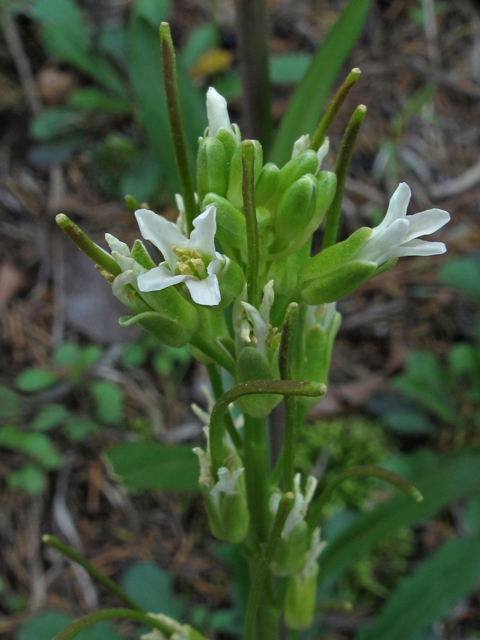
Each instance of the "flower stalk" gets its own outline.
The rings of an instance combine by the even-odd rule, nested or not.
[[[257,309],[260,303],[259,273],[259,236],[256,215],[254,189],[254,173],[255,151],[253,141],[247,140],[242,143],[242,155],[243,173],[242,190],[244,211],[246,223],[247,241],[247,250],[248,254],[246,275],[247,285],[247,299],[249,303]]]

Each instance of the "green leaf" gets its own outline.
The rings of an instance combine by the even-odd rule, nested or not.
[[[0,417],[8,417],[13,416],[19,413],[21,409],[21,405],[22,401],[20,396],[10,389],[6,387],[0,386]]]
[[[47,110],[35,118],[31,124],[30,129],[30,133],[36,140],[48,140],[66,134],[79,127],[85,119],[85,115],[75,110],[63,107],[56,107]]]
[[[31,464],[23,466],[20,470],[10,472],[7,478],[8,484],[11,489],[21,489],[26,491],[32,495],[38,495],[42,493],[46,484],[46,479],[45,474],[41,468],[38,465]]]
[[[34,419],[31,426],[34,430],[41,431],[47,431],[61,424],[65,421],[69,414],[68,410],[64,405],[54,403],[43,406],[37,414]]]
[[[419,489],[424,497],[423,502],[417,503],[401,493],[369,512],[360,516],[329,544],[322,554],[320,566],[320,579],[336,577],[352,564],[354,560],[364,555],[380,542],[388,538],[402,527],[412,525],[434,515],[446,506],[456,500],[476,495],[480,492],[480,454],[464,454],[456,457],[438,456],[430,454],[427,459],[423,456],[412,456],[402,459],[410,464],[404,469],[395,468]]]
[[[81,442],[89,436],[99,431],[99,426],[95,423],[91,421],[87,420],[73,420],[66,424],[64,428],[66,435],[72,442]]]
[[[72,108],[96,111],[102,111],[107,113],[120,114],[127,114],[131,112],[131,107],[128,101],[123,101],[117,98],[113,98],[98,89],[88,87],[80,89],[73,93],[70,97],[68,103]]]
[[[53,385],[60,379],[57,375],[48,369],[40,367],[34,367],[24,371],[16,377],[14,383],[16,387],[25,392],[31,392],[29,393],[40,391]]]
[[[314,56],[312,61],[299,86],[291,99],[286,113],[282,121],[279,132],[276,138],[270,159],[279,166],[283,166],[290,158],[294,141],[304,134],[313,134],[319,121],[322,110],[330,89],[345,60],[355,43],[362,29],[371,0],[351,0],[330,31]]]
[[[129,568],[122,577],[122,587],[126,592],[142,609],[151,613],[161,613],[176,619],[180,618],[182,607],[182,603],[172,595],[171,577],[161,568],[154,564],[145,562],[136,564]]]
[[[57,611],[51,611],[38,614],[23,622],[17,635],[15,640],[51,640],[61,631],[73,622],[74,618]],[[108,622],[103,621],[76,635],[76,640],[123,640]]]
[[[270,79],[272,84],[294,84],[299,83],[311,64],[312,58],[311,54],[297,53],[289,53],[272,57],[270,61]]]
[[[480,575],[480,536],[477,534],[469,537],[449,541],[438,551],[426,560],[414,575],[403,579],[386,606],[382,610],[369,630],[358,635],[359,640],[416,640],[425,628],[436,620],[445,616],[456,603],[476,588]]]
[[[65,342],[56,348],[53,354],[53,362],[58,365],[70,367],[74,365],[79,358],[81,353],[81,349],[77,343],[71,342]]]
[[[406,410],[391,411],[382,416],[383,421],[390,430],[398,434],[413,435],[435,434],[437,431],[432,423],[426,415],[418,411]]]
[[[110,449],[104,454],[112,474],[125,484],[127,488],[133,491],[149,490],[156,489],[178,491],[198,491],[199,467],[190,446],[170,445],[148,442],[131,442],[121,444]]]
[[[69,160],[74,153],[82,147],[84,137],[82,131],[74,131],[76,132],[38,144],[31,147],[28,152],[28,158],[31,163],[41,168],[49,168],[55,165],[62,164]]]
[[[34,433],[24,432],[12,426],[8,425],[0,429],[0,446],[1,446],[30,455],[38,460],[46,469],[56,469],[62,464],[62,458],[58,453],[49,437],[40,433]]]
[[[145,362],[148,355],[148,351],[144,345],[140,343],[136,342],[131,343],[127,344],[123,347],[122,356],[122,361],[125,367],[137,367],[142,366]]]
[[[467,506],[465,516],[465,523],[468,531],[472,533],[480,533],[480,498],[477,497],[470,500]]]
[[[114,383],[107,381],[98,381],[90,384],[89,389],[95,401],[95,414],[98,420],[110,425],[119,425],[123,419],[123,402],[124,400],[122,390]]]
[[[182,61],[186,69],[190,70],[204,53],[219,46],[219,36],[218,27],[213,24],[207,24],[199,27],[194,30],[188,40],[181,54]]]
[[[74,380],[78,379],[86,370],[98,362],[103,353],[102,348],[97,345],[92,344],[85,347],[80,351],[78,358],[74,364],[70,373],[71,378]]]
[[[480,303],[480,265],[479,261],[471,258],[458,258],[449,261],[443,264],[440,270],[440,278],[446,284],[462,291]]]

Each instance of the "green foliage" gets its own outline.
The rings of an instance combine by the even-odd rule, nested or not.
[[[119,387],[114,383],[104,380],[90,383],[89,389],[94,400],[94,412],[97,419],[102,422],[109,425],[121,425],[123,418],[123,394]]]
[[[5,387],[0,387],[0,418],[8,417],[13,416],[19,412],[21,407],[21,397],[12,390]]]
[[[183,609],[181,601],[172,594],[172,587],[171,578],[165,571],[155,564],[145,562],[133,565],[126,571],[122,577],[121,584],[126,593],[144,610],[153,613],[160,613],[178,619]]]
[[[22,391],[31,393],[43,390],[55,384],[59,378],[55,373],[47,369],[39,367],[33,367],[22,372],[14,381],[15,386]]]
[[[73,621],[73,617],[57,611],[49,611],[32,616],[24,622],[22,624],[16,636],[16,640],[50,640]],[[103,621],[82,632],[76,636],[77,640],[123,640],[108,622]]]

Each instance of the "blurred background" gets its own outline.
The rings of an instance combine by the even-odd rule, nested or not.
[[[235,549],[210,538],[201,498],[196,494],[197,471],[187,452],[201,440],[202,423],[190,403],[205,407],[206,371],[192,360],[188,349],[174,350],[117,323],[124,311],[95,267],[57,229],[54,215],[63,211],[103,247],[106,230],[130,245],[139,234],[131,211],[124,204],[125,193],[175,221],[174,193],[178,190],[163,97],[157,29],[160,20],[169,20],[178,57],[180,89],[189,151],[195,158],[196,140],[206,125],[204,94],[211,84],[227,98],[232,121],[244,126],[234,0],[33,0],[25,3],[2,0],[0,15],[0,637],[11,640],[49,640],[70,618],[104,606],[117,606],[113,597],[97,586],[80,569],[41,545],[41,534],[53,533],[84,554],[100,569],[119,582],[150,611],[161,611],[194,624],[210,637],[239,637],[247,584],[245,565]],[[399,181],[407,181],[413,191],[411,214],[434,206],[449,210],[453,221],[437,235],[449,248],[445,257],[405,259],[340,303],[343,322],[334,350],[329,393],[311,412],[298,448],[298,468],[307,472],[312,463],[319,478],[356,464],[387,464],[396,469],[416,469],[435,464],[446,453],[465,455],[479,449],[480,439],[480,335],[477,318],[480,295],[480,123],[480,3],[474,0],[372,0],[359,36],[329,92],[331,96],[353,66],[363,73],[330,131],[331,150],[322,167],[333,170],[343,131],[354,108],[361,102],[369,108],[347,181],[342,232],[343,238],[361,226],[378,224]],[[476,471],[463,500],[416,524],[399,530],[356,560],[328,594],[353,602],[353,610],[326,612],[311,638],[356,639],[402,582],[435,552],[461,534],[480,531],[479,477]],[[273,117],[276,127],[314,55],[349,3],[343,0],[268,0],[268,33]],[[401,640],[480,638],[479,594],[475,578],[465,594],[435,610],[425,625]],[[392,495],[376,482],[367,480],[343,485],[330,506],[327,539]],[[91,630],[84,640],[138,638],[138,629],[126,622]],[[134,456],[153,443],[161,443],[160,454],[139,472]]]

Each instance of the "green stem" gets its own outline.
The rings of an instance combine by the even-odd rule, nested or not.
[[[337,187],[334,199],[328,212],[323,243],[323,249],[330,247],[336,243],[340,219],[345,183],[351,160],[355,144],[367,111],[365,105],[360,105],[353,114],[350,120],[343,138],[339,154],[337,160],[335,171],[337,178]]]
[[[245,640],[255,640],[255,634],[256,620],[258,608],[262,596],[262,592],[267,575],[269,566],[280,539],[287,518],[293,507],[294,501],[294,493],[288,492],[282,496],[274,521],[273,525],[266,544],[265,549],[256,572],[254,580],[250,590],[247,606],[245,622]]]
[[[247,136],[259,140],[267,154],[273,135],[273,130],[271,112],[271,99],[269,73],[266,7],[266,0],[236,0],[238,38],[239,44],[238,48],[243,91]]]
[[[90,576],[102,584],[108,589],[122,600],[128,607],[137,611],[143,611],[126,593],[111,580],[97,569],[87,560],[78,553],[72,548],[65,544],[55,537],[50,535],[44,535],[41,540],[47,545],[57,550],[65,556],[72,560],[85,569]]]
[[[254,418],[248,414],[244,414],[244,429],[245,443],[243,457],[243,462],[245,469],[245,478],[248,510],[250,514],[252,527],[257,545],[265,542],[268,536],[269,524],[269,508],[268,504],[269,492],[268,480],[269,470],[269,465],[267,443],[267,430],[265,418]]]
[[[174,630],[164,623],[148,614],[133,610],[112,608],[99,611],[88,614],[76,620],[54,637],[53,640],[70,640],[86,629],[103,620],[111,618],[125,618],[139,622],[159,631],[160,633],[169,637],[174,633]]]
[[[287,396],[292,395],[307,397],[314,397],[324,395],[327,389],[326,385],[321,383],[277,380],[255,380],[238,384],[220,397],[215,404],[210,419],[210,448],[213,474],[216,479],[218,478],[218,470],[223,464],[223,415],[228,409],[228,405],[242,397],[248,395],[279,394]],[[245,431],[245,447],[249,437]]]
[[[293,491],[293,486],[295,463],[296,408],[297,402],[294,396],[288,396],[284,398],[286,414],[285,421],[285,430],[283,456],[283,487],[284,491]],[[291,363],[291,357],[294,333],[298,319],[299,309],[297,303],[291,303],[287,309],[282,330],[279,352],[279,362],[280,376],[282,380],[292,380]]]
[[[234,362],[224,351],[214,346],[206,339],[197,332],[192,337],[190,340],[190,344],[205,354],[226,370],[233,375],[234,367]]]
[[[117,276],[121,273],[121,269],[110,255],[100,247],[93,242],[81,229],[68,218],[65,214],[61,213],[56,216],[56,221],[58,225],[67,236],[76,244],[78,248],[102,268],[113,276]]]
[[[167,106],[170,126],[182,196],[184,204],[187,228],[189,235],[193,229],[193,221],[197,214],[194,189],[190,168],[182,123],[177,78],[175,52],[168,23],[162,22],[160,26],[160,34],[162,54],[163,72]]]
[[[206,367],[212,387],[215,399],[217,400],[224,394],[223,384],[220,372],[216,364],[207,364]],[[224,415],[224,425],[233,442],[238,453],[241,455],[243,448],[243,441],[233,421],[232,415],[228,409]]]
[[[371,477],[384,481],[392,485],[416,501],[421,502],[423,497],[419,490],[409,482],[398,474],[392,471],[375,466],[367,465],[352,467],[335,478],[325,487],[320,495],[314,501],[309,509],[308,518],[309,525],[313,528],[317,523],[320,517],[323,508],[339,485],[349,478],[358,476]]]
[[[243,177],[242,188],[244,211],[246,221],[247,243],[247,265],[246,270],[247,292],[247,301],[256,308],[260,306],[259,271],[259,241],[254,194],[254,146],[252,140],[245,140],[242,144]]]
[[[334,119],[344,102],[348,94],[356,82],[360,79],[361,72],[359,68],[353,68],[337,92],[327,111],[321,120],[313,137],[310,147],[317,152],[324,141],[327,133]]]

